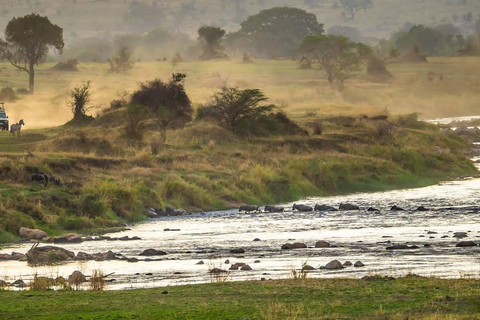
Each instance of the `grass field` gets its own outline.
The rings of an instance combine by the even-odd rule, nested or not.
[[[428,63],[401,64],[397,63],[387,65],[394,78],[387,82],[371,82],[362,72],[355,78],[347,82],[346,90],[342,93],[330,90],[324,74],[317,70],[300,70],[296,61],[258,61],[254,64],[243,64],[239,61],[195,62],[181,63],[173,68],[169,62],[138,62],[128,75],[107,74],[108,64],[96,63],[79,64],[79,72],[67,72],[49,71],[53,64],[44,64],[38,67],[36,75],[36,94],[32,96],[22,96],[16,103],[6,103],[11,120],[15,122],[22,118],[26,121],[26,128],[46,127],[60,125],[72,118],[67,106],[69,90],[85,81],[92,80],[94,113],[108,106],[110,102],[126,91],[131,92],[138,87],[138,83],[158,78],[168,79],[173,71],[187,73],[186,90],[195,105],[207,102],[214,92],[220,88],[224,83],[241,88],[258,88],[264,91],[267,97],[284,111],[295,118],[300,119],[309,115],[348,114],[378,114],[386,111],[395,114],[417,112],[424,118],[471,115],[478,114],[478,86],[480,82],[480,57],[459,57],[457,58],[430,58]],[[3,62],[0,66],[1,74],[0,87],[24,88],[28,85],[28,75]],[[433,80],[428,80],[427,73],[434,73]]]
[[[478,280],[442,280],[412,276],[404,278],[389,280],[374,277],[370,280],[328,279],[312,279],[210,284],[191,286],[179,286],[155,289],[108,292],[63,291],[26,291],[20,292],[0,291],[0,317],[4,319],[252,319],[272,320],[277,319],[297,320],[302,319],[396,319],[436,320],[480,319],[479,285]]]

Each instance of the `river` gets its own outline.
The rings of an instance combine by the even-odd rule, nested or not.
[[[90,276],[95,269],[111,274],[108,289],[146,288],[217,281],[210,276],[208,271],[213,268],[227,269],[231,266],[224,263],[228,259],[230,263],[243,262],[251,266],[252,271],[231,271],[224,276],[227,281],[290,278],[293,269],[300,269],[304,263],[316,268],[309,273],[309,277],[343,277],[358,278],[368,275],[402,276],[409,273],[446,278],[471,277],[480,278],[480,247],[457,248],[458,239],[453,237],[454,232],[467,232],[468,237],[462,240],[480,240],[480,216],[477,207],[480,196],[480,178],[466,178],[422,188],[306,199],[296,202],[309,205],[326,204],[337,206],[341,203],[352,203],[362,208],[358,211],[316,212],[291,212],[292,203],[283,204],[287,211],[281,213],[243,214],[235,210],[217,211],[178,217],[167,217],[154,219],[132,226],[130,230],[110,235],[115,237],[136,236],[142,240],[126,241],[88,241],[78,244],[67,244],[61,246],[75,252],[82,251],[90,253],[112,251],[130,258],[145,259],[138,255],[145,249],[152,248],[167,251],[167,255],[159,257],[161,261],[141,261],[133,263],[119,260],[105,261],[72,262],[57,266],[29,267],[25,261],[0,261],[0,279],[11,282],[22,278],[27,284],[34,274],[51,277],[67,276],[77,269]],[[339,270],[319,269],[334,259],[353,262],[360,261],[366,266],[360,268],[350,267]],[[27,252],[31,244],[23,243],[1,249],[0,253]],[[290,250],[281,250],[282,244],[297,242],[306,243],[309,248]],[[417,245],[419,249],[409,250],[385,250],[393,244]],[[330,248],[314,248],[315,241],[324,240],[332,244]],[[244,248],[245,254],[231,254],[230,249]],[[402,207],[406,211],[390,211],[392,205]],[[419,206],[423,206],[429,210],[425,212],[416,211]],[[368,207],[378,208],[378,212],[367,212]],[[164,231],[168,228],[179,231]]]

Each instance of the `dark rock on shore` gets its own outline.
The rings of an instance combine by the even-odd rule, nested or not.
[[[146,249],[139,255],[142,256],[156,256],[167,255],[167,253],[163,251],[154,249]]]
[[[326,248],[330,247],[330,243],[322,240],[315,242],[315,248]]]
[[[53,243],[57,244],[72,243],[80,243],[83,241],[81,237],[79,235],[72,233],[66,235],[54,237],[53,239]]]
[[[418,249],[419,247],[415,245],[410,246],[406,245],[395,245],[393,246],[387,247],[386,250],[409,250]]]
[[[19,235],[20,237],[32,240],[41,240],[44,238],[48,237],[47,233],[45,231],[38,229],[32,229],[24,227],[21,227],[19,230]]]
[[[292,243],[287,243],[283,245],[282,245],[281,249],[283,250],[298,249],[307,248],[307,245],[303,243],[296,243],[290,244]]]
[[[325,265],[324,269],[331,270],[342,269],[344,268],[343,264],[339,263],[341,262],[337,260],[334,260]]]
[[[477,244],[475,242],[471,241],[462,241],[458,243],[457,242],[456,247],[470,247],[477,246]]]
[[[360,210],[360,207],[356,205],[348,204],[343,204],[343,203],[339,205],[339,210]]]

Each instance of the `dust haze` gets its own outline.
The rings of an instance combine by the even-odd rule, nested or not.
[[[186,88],[191,99],[197,106],[209,101],[211,95],[223,85],[262,89],[273,103],[296,118],[311,114],[381,113],[386,111],[394,113],[418,112],[423,118],[477,114],[480,97],[478,90],[480,83],[480,60],[475,48],[480,47],[480,2],[472,0],[374,0],[364,9],[350,12],[344,8],[341,0],[254,0],[250,1],[230,0],[138,0],[134,1],[98,0],[5,0],[0,2],[0,26],[3,31],[10,19],[33,13],[48,17],[51,22],[63,28],[65,47],[62,55],[52,51],[43,63],[36,66],[35,95],[19,94],[17,100],[5,103],[11,124],[24,119],[27,129],[60,125],[73,118],[68,106],[69,93],[72,88],[88,81],[92,82],[91,114],[95,115],[124,93],[134,91],[139,83],[157,78],[168,79],[172,72],[187,73]],[[353,41],[368,44],[376,54],[386,58],[388,70],[394,75],[389,81],[370,81],[362,70],[354,78],[349,79],[343,92],[331,91],[324,73],[316,69],[304,70],[300,68],[302,55],[293,48],[289,54],[277,55],[242,46],[233,35],[240,30],[242,22],[263,10],[281,6],[295,7],[314,14],[326,33],[346,35]],[[401,55],[409,53],[415,44],[408,39],[409,30],[419,24],[443,36],[442,46],[420,47],[419,55],[429,56],[427,63],[390,63],[393,48]],[[197,30],[204,25],[219,27],[227,32],[222,45],[230,60],[198,61],[202,48],[198,40]],[[16,90],[28,88],[28,75],[3,61],[0,70],[0,88],[10,87]],[[108,62],[123,45],[132,50],[133,68],[124,74],[110,73]],[[76,59],[78,71],[62,71],[50,70],[59,62],[63,62]],[[241,63],[244,52],[252,58],[253,64]]]

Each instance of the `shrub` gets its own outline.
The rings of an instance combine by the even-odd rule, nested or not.
[[[91,87],[91,82],[87,81],[80,86],[73,88],[70,92],[70,98],[68,102],[71,110],[74,115],[74,119],[83,118],[86,116],[86,112],[92,108],[86,105],[92,100],[90,91]]]
[[[314,120],[312,127],[313,125],[313,133],[316,135],[321,135],[323,133],[324,129],[323,122],[318,120],[316,120],[315,122]]]
[[[91,218],[93,218],[101,216],[106,212],[106,207],[100,195],[96,194],[87,194],[82,197],[81,202],[81,210],[82,214]]]
[[[158,79],[140,84],[140,89],[134,92],[131,97],[130,103],[133,105],[139,105],[148,107],[151,113],[151,116],[155,119],[164,135],[165,135],[167,128],[173,121],[183,123],[191,121],[193,112],[191,102],[185,91],[184,84],[185,74],[175,73],[168,83]]]
[[[125,115],[126,124],[125,125],[125,133],[127,137],[139,140],[142,140],[144,132],[144,127],[141,122],[146,119],[149,115],[149,110],[147,106],[133,104],[128,106]]]

